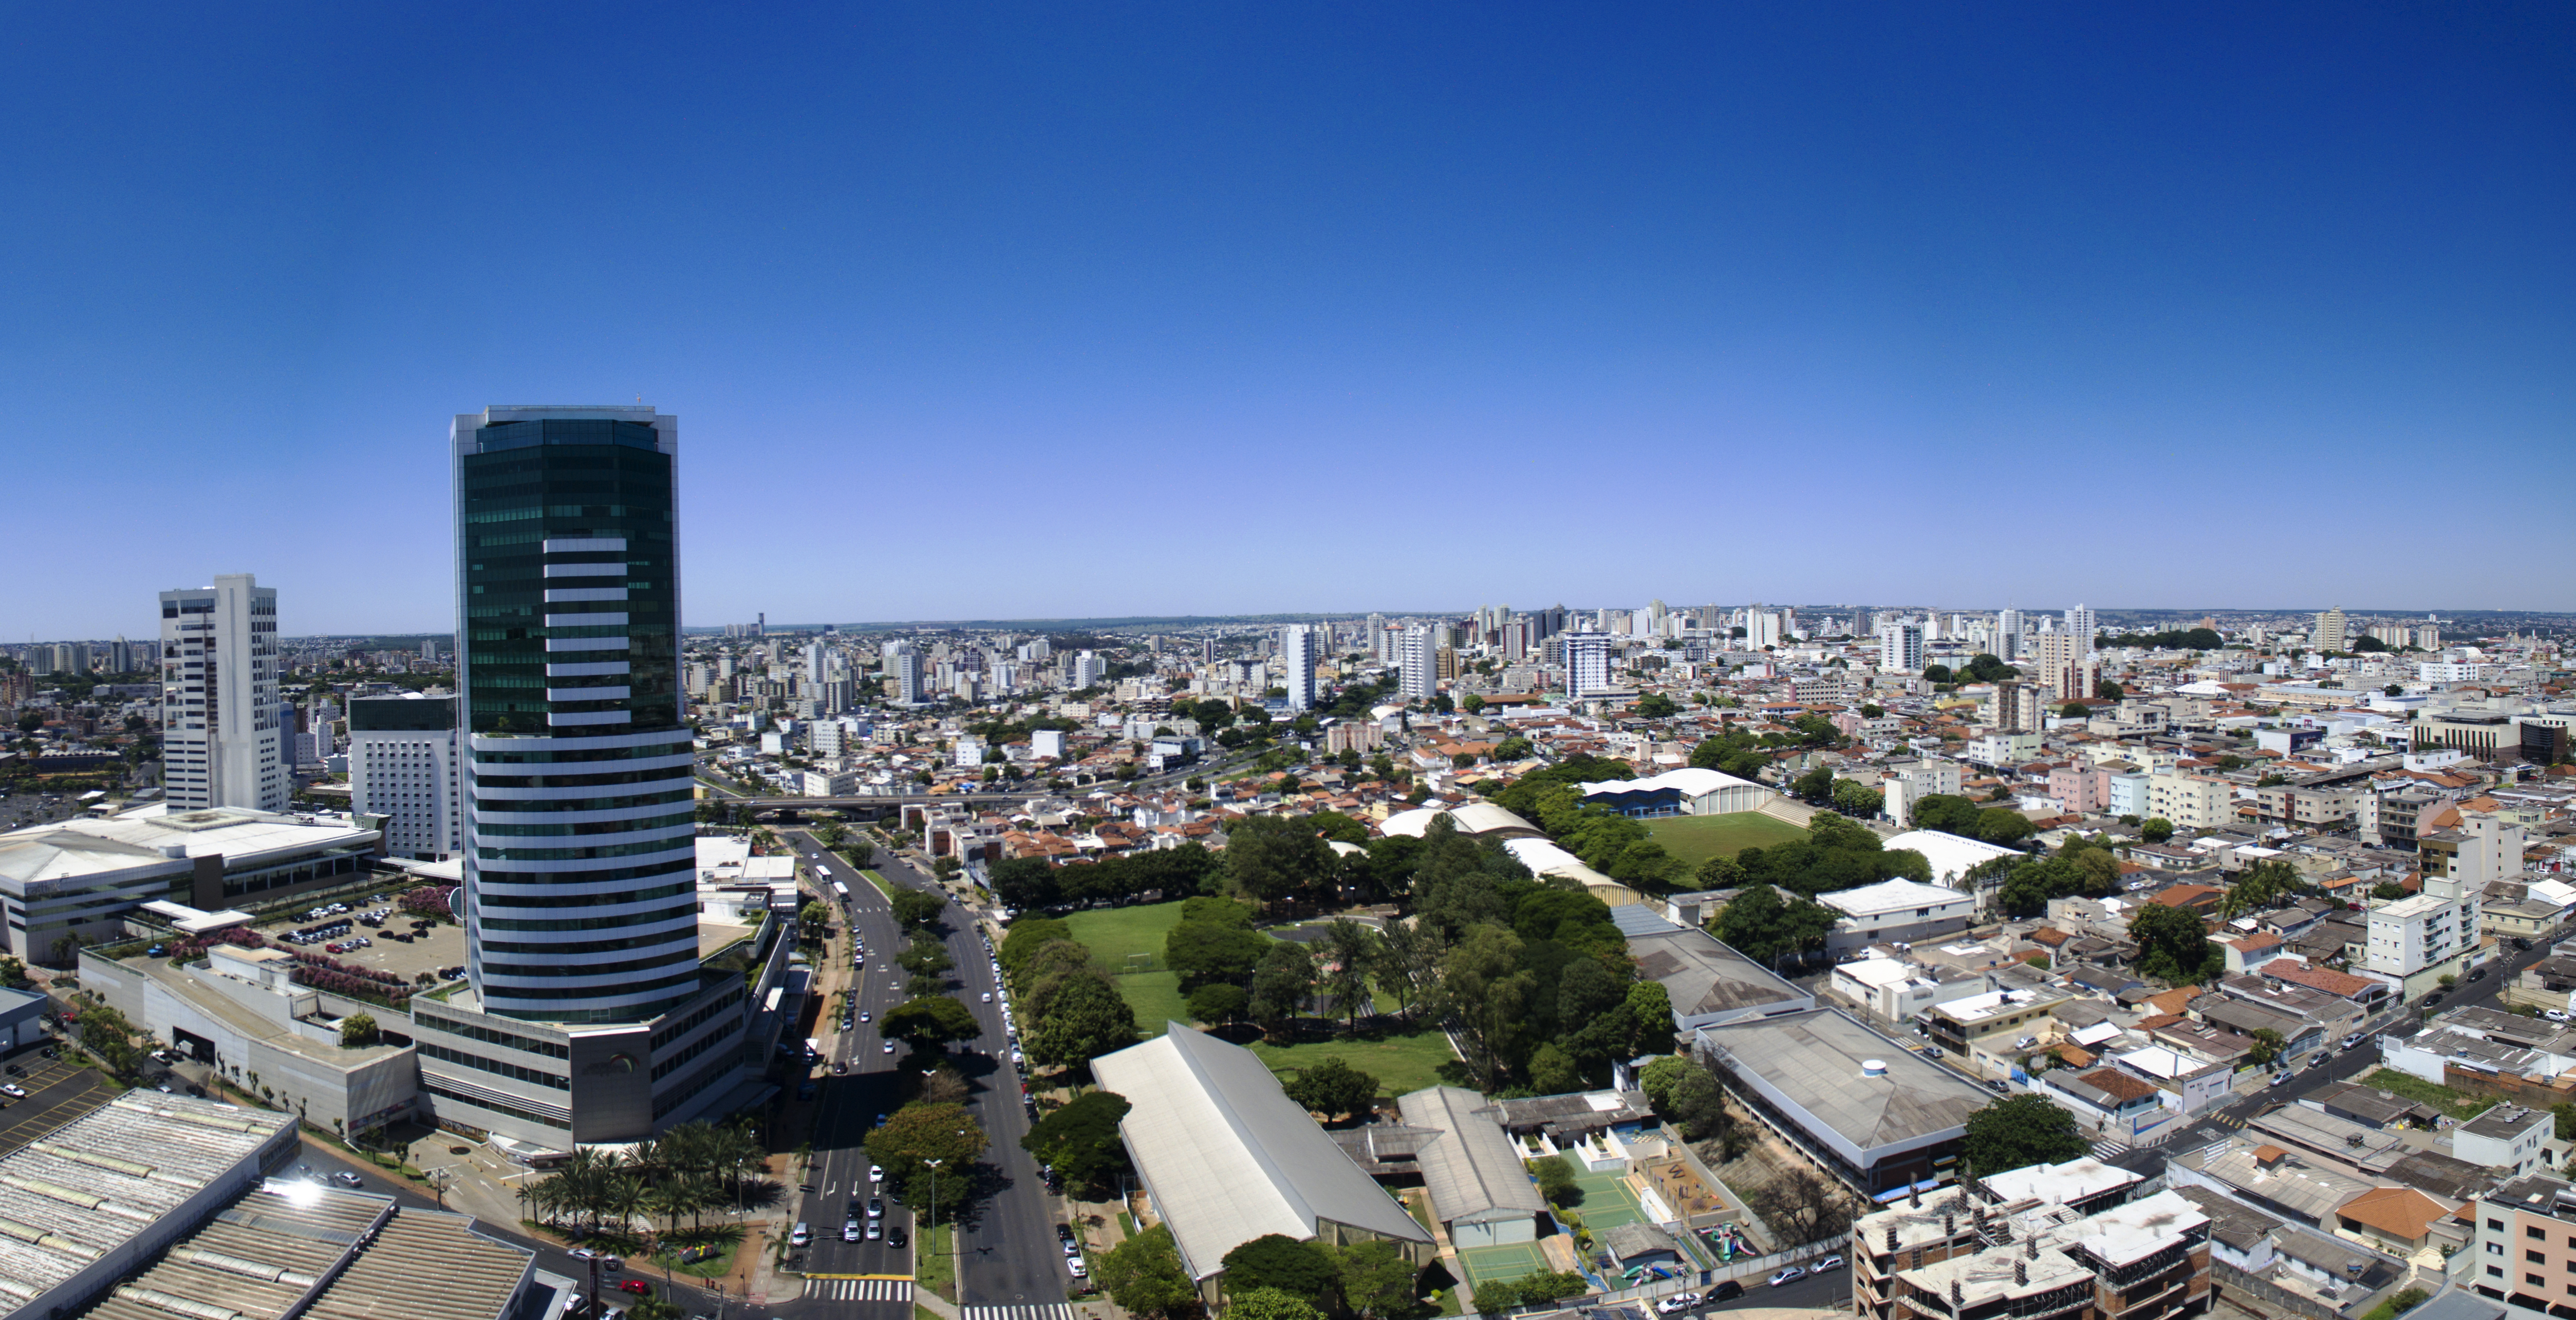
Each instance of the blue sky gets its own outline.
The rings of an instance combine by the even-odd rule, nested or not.
[[[2576,11],[2563,6],[1183,5],[52,7],[19,11],[0,59],[0,376],[10,550],[0,637],[150,634],[154,591],[246,568],[279,588],[286,632],[450,627],[446,418],[490,403],[648,401],[682,417],[687,621],[955,618],[1762,600],[2576,609],[2564,493],[2576,471]]]

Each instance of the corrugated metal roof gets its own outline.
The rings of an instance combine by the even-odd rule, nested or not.
[[[1139,1173],[1171,1227],[1187,1268],[1199,1279],[1221,1272],[1223,1255],[1245,1242],[1275,1233],[1302,1240],[1314,1237],[1318,1219],[1346,1224],[1391,1238],[1427,1243],[1429,1237],[1402,1206],[1359,1170],[1303,1109],[1285,1096],[1275,1075],[1251,1052],[1174,1022],[1163,1036],[1094,1060],[1093,1071],[1103,1087],[1128,1099],[1132,1107],[1120,1130]]]
[[[1403,1095],[1398,1101],[1408,1125],[1439,1130],[1440,1137],[1418,1145],[1416,1155],[1436,1215],[1442,1222],[1525,1219],[1545,1209],[1545,1201],[1529,1177],[1510,1138],[1485,1107],[1482,1096],[1462,1088],[1441,1086]]]

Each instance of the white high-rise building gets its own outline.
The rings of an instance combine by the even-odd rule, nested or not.
[[[2011,663],[2019,657],[2022,647],[2023,617],[2018,608],[2006,608],[1998,613],[1991,651],[2000,659]]]
[[[896,704],[906,707],[918,706],[926,701],[924,656],[910,641],[890,641],[883,647],[882,654],[885,675],[893,680],[891,697]]]
[[[461,851],[459,762],[453,698],[415,695],[363,698],[350,702],[348,759],[353,810],[385,816],[385,842],[389,855],[417,860],[443,861]]]
[[[1566,693],[1569,699],[1579,700],[1591,693],[1606,691],[1611,688],[1609,654],[1610,636],[1599,632],[1570,632],[1562,636],[1566,678]]]
[[[1919,673],[1924,669],[1925,638],[1923,625],[1910,621],[1887,619],[1878,624],[1877,631],[1881,649],[1881,657],[1878,667],[1883,673]]]
[[[2078,638],[2081,653],[2088,656],[2094,651],[2097,628],[2094,611],[2084,605],[2080,604],[2065,611],[2065,630]]]
[[[1316,695],[1316,638],[1314,629],[1306,625],[1291,624],[1283,628],[1280,641],[1280,656],[1284,667],[1283,683],[1290,712],[1303,712],[1313,708]]]
[[[1418,624],[1404,628],[1401,644],[1401,692],[1409,700],[1433,700],[1437,694],[1437,656],[1439,648],[1432,628]]]
[[[166,797],[173,809],[231,806],[283,812],[290,793],[279,714],[275,589],[257,587],[252,574],[216,576],[211,587],[161,592],[159,598],[162,616],[163,738]]]
[[[1077,689],[1087,688],[1104,681],[1107,665],[1094,651],[1083,650],[1073,657],[1070,666],[1070,685]]]

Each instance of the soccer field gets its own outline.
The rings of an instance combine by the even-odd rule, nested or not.
[[[1705,816],[1679,816],[1656,818],[1645,822],[1651,838],[1663,845],[1667,852],[1694,868],[1718,854],[1732,857],[1746,848],[1767,846],[1807,838],[1805,829],[1755,811]]]

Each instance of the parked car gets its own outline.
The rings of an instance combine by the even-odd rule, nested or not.
[[[1840,1254],[1830,1254],[1814,1262],[1809,1268],[1810,1273],[1821,1273],[1831,1270],[1842,1268],[1846,1262]]]
[[[331,1174],[331,1181],[342,1186],[353,1188],[361,1188],[364,1184],[360,1175],[349,1171],[342,1171]]]
[[[1079,1255],[1068,1257],[1066,1261],[1070,1275],[1075,1279],[1087,1279],[1089,1272],[1085,1261]]]
[[[1803,1266],[1789,1265],[1771,1275],[1768,1282],[1771,1287],[1780,1287],[1806,1276],[1807,1271]]]
[[[2474,981],[2483,979],[2487,974],[2488,969],[2483,966],[2471,970],[2468,979]]]
[[[809,1245],[813,1239],[809,1223],[799,1221],[793,1226],[789,1239],[790,1245],[794,1247],[803,1247]]]
[[[2542,1016],[2549,1020],[2557,1022],[2565,1022],[2571,1019],[2565,1010],[2549,1009],[2542,1012]]]
[[[1670,1315],[1686,1311],[1699,1304],[1701,1300],[1697,1293],[1685,1291],[1672,1295],[1657,1302],[1656,1309],[1659,1313]]]
[[[1730,1279],[1722,1282],[1710,1289],[1703,1300],[1709,1303],[1736,1299],[1744,1296],[1744,1288],[1740,1281]]]
[[[616,1282],[615,1287],[616,1291],[637,1295],[650,1295],[649,1285],[638,1279],[626,1279]]]

